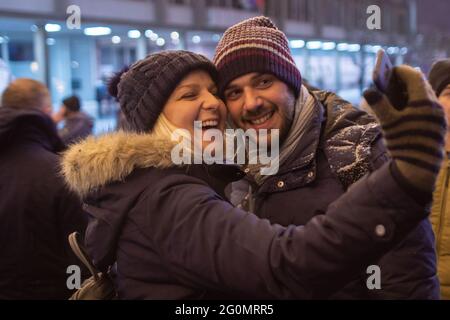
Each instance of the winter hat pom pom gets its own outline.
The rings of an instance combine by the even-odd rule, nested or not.
[[[109,79],[108,84],[108,90],[109,94],[115,98],[117,98],[118,94],[118,85],[120,81],[122,74],[128,71],[129,70],[129,66],[126,66],[118,72],[117,72]]]

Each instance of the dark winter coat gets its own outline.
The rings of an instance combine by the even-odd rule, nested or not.
[[[70,252],[67,240],[68,233],[84,230],[86,222],[79,199],[65,187],[64,181],[59,174],[59,157],[56,153],[62,150],[63,144],[59,138],[54,124],[50,117],[39,111],[13,109],[0,106],[0,299],[66,299],[69,293],[66,283],[68,275],[66,271],[69,265],[79,263]]]
[[[415,203],[395,182],[388,164],[370,176],[365,176],[352,186],[349,191],[327,208],[326,215],[317,215],[304,226],[290,226],[285,228],[234,207],[222,197],[226,177],[230,180],[241,177],[241,173],[232,167],[220,165],[194,165],[183,167],[173,166],[170,155],[173,146],[171,142],[156,139],[151,135],[119,132],[98,138],[91,138],[72,146],[64,156],[63,171],[68,184],[85,199],[85,207],[90,219],[86,234],[87,248],[96,265],[103,270],[116,262],[116,285],[121,299],[192,299],[225,297],[232,298],[292,298],[307,299],[327,297],[343,285],[394,245],[419,221],[425,217],[424,208]],[[298,206],[299,215],[304,210]],[[375,232],[382,229],[386,232]]]
[[[288,160],[280,166],[278,173],[270,177],[259,187],[248,178],[233,184],[234,194],[248,190],[249,183],[253,191],[255,214],[272,222],[285,226],[292,225],[304,225],[315,216],[327,212],[328,206],[341,197],[349,185],[360,179],[363,175],[380,167],[389,160],[381,135],[381,131],[375,120],[365,113],[354,108],[350,104],[331,93],[320,91],[314,91],[317,100],[315,116],[298,146]],[[373,262],[381,269],[381,290],[368,290],[366,282],[369,276],[365,270],[342,290],[330,298],[337,299],[439,299],[439,284],[436,273],[436,259],[433,233],[429,220],[425,218],[404,240],[379,260]]]

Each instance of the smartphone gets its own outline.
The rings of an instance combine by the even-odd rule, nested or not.
[[[394,107],[400,110],[404,108],[408,101],[408,96],[406,88],[404,82],[399,80],[396,75],[393,71],[393,66],[386,52],[382,48],[377,52],[375,66],[372,77],[373,77],[373,81],[378,90],[384,93]]]
[[[377,88],[379,90],[384,93],[387,93],[390,78],[393,66],[387,54],[383,49],[379,49],[377,53],[376,58],[375,67],[373,71],[373,81]]]

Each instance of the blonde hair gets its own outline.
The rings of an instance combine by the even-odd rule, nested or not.
[[[180,138],[186,139],[191,142],[191,136],[187,129],[178,127],[171,123],[167,117],[161,112],[155,124],[150,133],[154,138],[161,140],[170,141],[176,144],[178,142],[172,140],[173,133],[177,130],[177,136]],[[192,147],[191,150],[192,153]]]

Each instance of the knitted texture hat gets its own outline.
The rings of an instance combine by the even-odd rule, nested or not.
[[[127,129],[138,132],[150,131],[153,127],[169,97],[180,81],[190,72],[198,69],[202,69],[209,73],[215,81],[217,78],[217,72],[215,67],[210,60],[203,56],[195,53],[181,50],[172,50],[170,51],[164,51],[148,55],[147,57],[134,63],[128,70],[118,74],[110,83],[109,91],[118,101],[127,121]]]
[[[434,63],[429,74],[429,81],[433,89],[438,97],[445,88],[446,86],[450,84],[450,59],[443,59],[445,60],[440,60]]]
[[[219,73],[219,89],[221,93],[231,81],[236,78],[245,74],[254,72],[269,73],[273,74],[292,88],[297,98],[300,91],[301,83],[301,75],[293,60],[285,34],[277,28],[269,18],[262,16],[245,20],[227,29],[224,34],[217,47],[213,61],[217,68]]]

